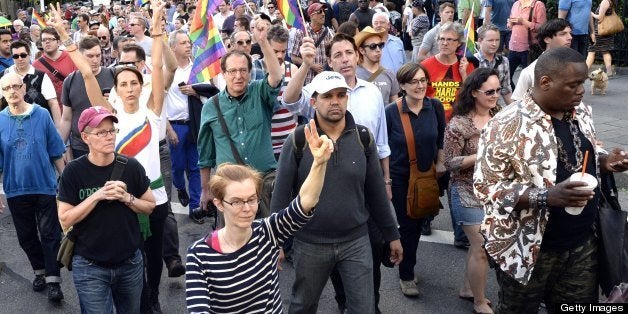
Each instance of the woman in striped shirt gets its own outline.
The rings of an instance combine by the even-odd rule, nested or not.
[[[278,255],[284,241],[312,218],[312,210],[317,203],[323,184],[327,163],[333,151],[333,143],[324,135],[319,137],[313,119],[305,130],[305,136],[314,159],[311,169],[297,196],[287,208],[264,219],[254,220],[259,204],[259,184],[262,176],[250,167],[230,164],[224,164],[218,167],[215,175],[209,180],[215,206],[224,213],[225,227],[210,234],[192,244],[188,250],[186,266],[186,295],[188,312],[193,313],[253,312],[282,313],[282,303],[280,295],[277,268]]]

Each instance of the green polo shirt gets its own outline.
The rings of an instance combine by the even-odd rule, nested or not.
[[[229,95],[226,90],[221,91],[218,95],[220,109],[227,124],[227,128],[232,140],[244,162],[259,171],[264,172],[272,169],[276,169],[277,165],[274,157],[271,139],[271,118],[273,114],[273,108],[281,87],[281,82],[275,89],[268,84],[268,74],[264,79],[250,82],[245,93],[240,100]],[[225,162],[236,163],[230,147],[229,140],[222,130],[215,107],[211,98],[203,105],[201,116],[201,123],[198,140],[199,160],[198,164],[200,168],[212,168]]]

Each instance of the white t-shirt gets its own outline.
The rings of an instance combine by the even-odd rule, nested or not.
[[[411,34],[412,33],[411,28],[411,22],[413,18],[413,14],[412,9],[410,6],[406,6],[403,12],[403,16],[407,17],[406,18],[406,32]]]
[[[182,82],[187,84],[191,71],[193,63],[191,62],[184,68],[177,68],[174,74],[173,82],[167,92],[165,100],[165,105],[166,116],[168,120],[185,120],[189,119],[188,96],[181,93],[178,84]]]

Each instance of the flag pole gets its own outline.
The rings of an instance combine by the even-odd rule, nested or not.
[[[310,35],[307,29],[307,25],[306,25],[304,16],[301,2],[300,0],[296,0],[301,16],[303,22],[304,28],[305,33],[307,37],[310,37]]]
[[[248,1],[246,0],[244,0],[245,5],[249,12],[250,12],[252,18],[253,16],[254,18],[255,14],[250,7],[249,8]]]
[[[474,7],[472,5],[471,7],[471,11],[469,16],[467,19],[465,27],[467,29],[467,33],[465,37],[464,46],[464,50],[463,57],[466,57],[468,48],[468,40],[470,32],[475,30],[470,29],[470,25],[469,20],[473,18],[473,11]]]

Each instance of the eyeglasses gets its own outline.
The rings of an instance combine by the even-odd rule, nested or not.
[[[134,26],[139,25],[139,24],[130,23],[129,26]]]
[[[140,61],[129,61],[125,62],[119,61],[116,67],[136,67],[136,63]]]
[[[20,89],[24,84],[12,84],[14,85],[10,85],[2,87],[2,90],[6,92],[10,90],[14,90],[16,91]]]
[[[57,39],[55,38],[42,38],[41,41],[43,43],[45,43],[57,41]]]
[[[483,93],[487,96],[492,96],[498,93],[502,90],[501,86],[500,88],[494,89],[492,89],[485,91],[478,89],[476,90],[479,92]]]
[[[225,203],[228,204],[233,207],[237,209],[242,209],[246,203],[248,205],[251,207],[256,207],[260,202],[259,198],[256,197],[246,201],[238,200],[236,200],[232,202],[229,202],[225,200],[221,200]]]
[[[12,57],[13,59],[26,58],[30,55],[26,53],[22,53],[20,54],[13,54]]]
[[[239,40],[241,41],[236,41],[236,42],[239,46],[250,45],[251,45],[252,41],[250,39],[248,40],[243,41]]]
[[[448,38],[444,38],[440,37],[442,38],[438,38],[438,41],[442,43],[451,43],[456,42],[460,39]]]
[[[92,135],[96,135],[97,137],[104,138],[108,136],[109,135],[114,135],[119,133],[119,129],[115,128],[114,129],[108,130],[103,130],[95,133],[85,132],[84,133]]]
[[[105,40],[109,38],[106,36],[99,36],[97,37],[101,40]]]
[[[426,78],[422,78],[417,80],[417,79],[409,81],[407,84],[412,85],[418,85],[420,83],[422,85],[426,85],[428,81]]]
[[[385,45],[385,42],[382,42],[378,43],[374,43],[367,45],[362,45],[362,47],[369,48],[371,50],[376,50],[378,47],[381,51]]]
[[[229,69],[225,71],[225,72],[231,76],[235,76],[238,72],[239,73],[243,76],[247,74],[249,71],[250,70],[246,68],[242,68],[240,69]]]

